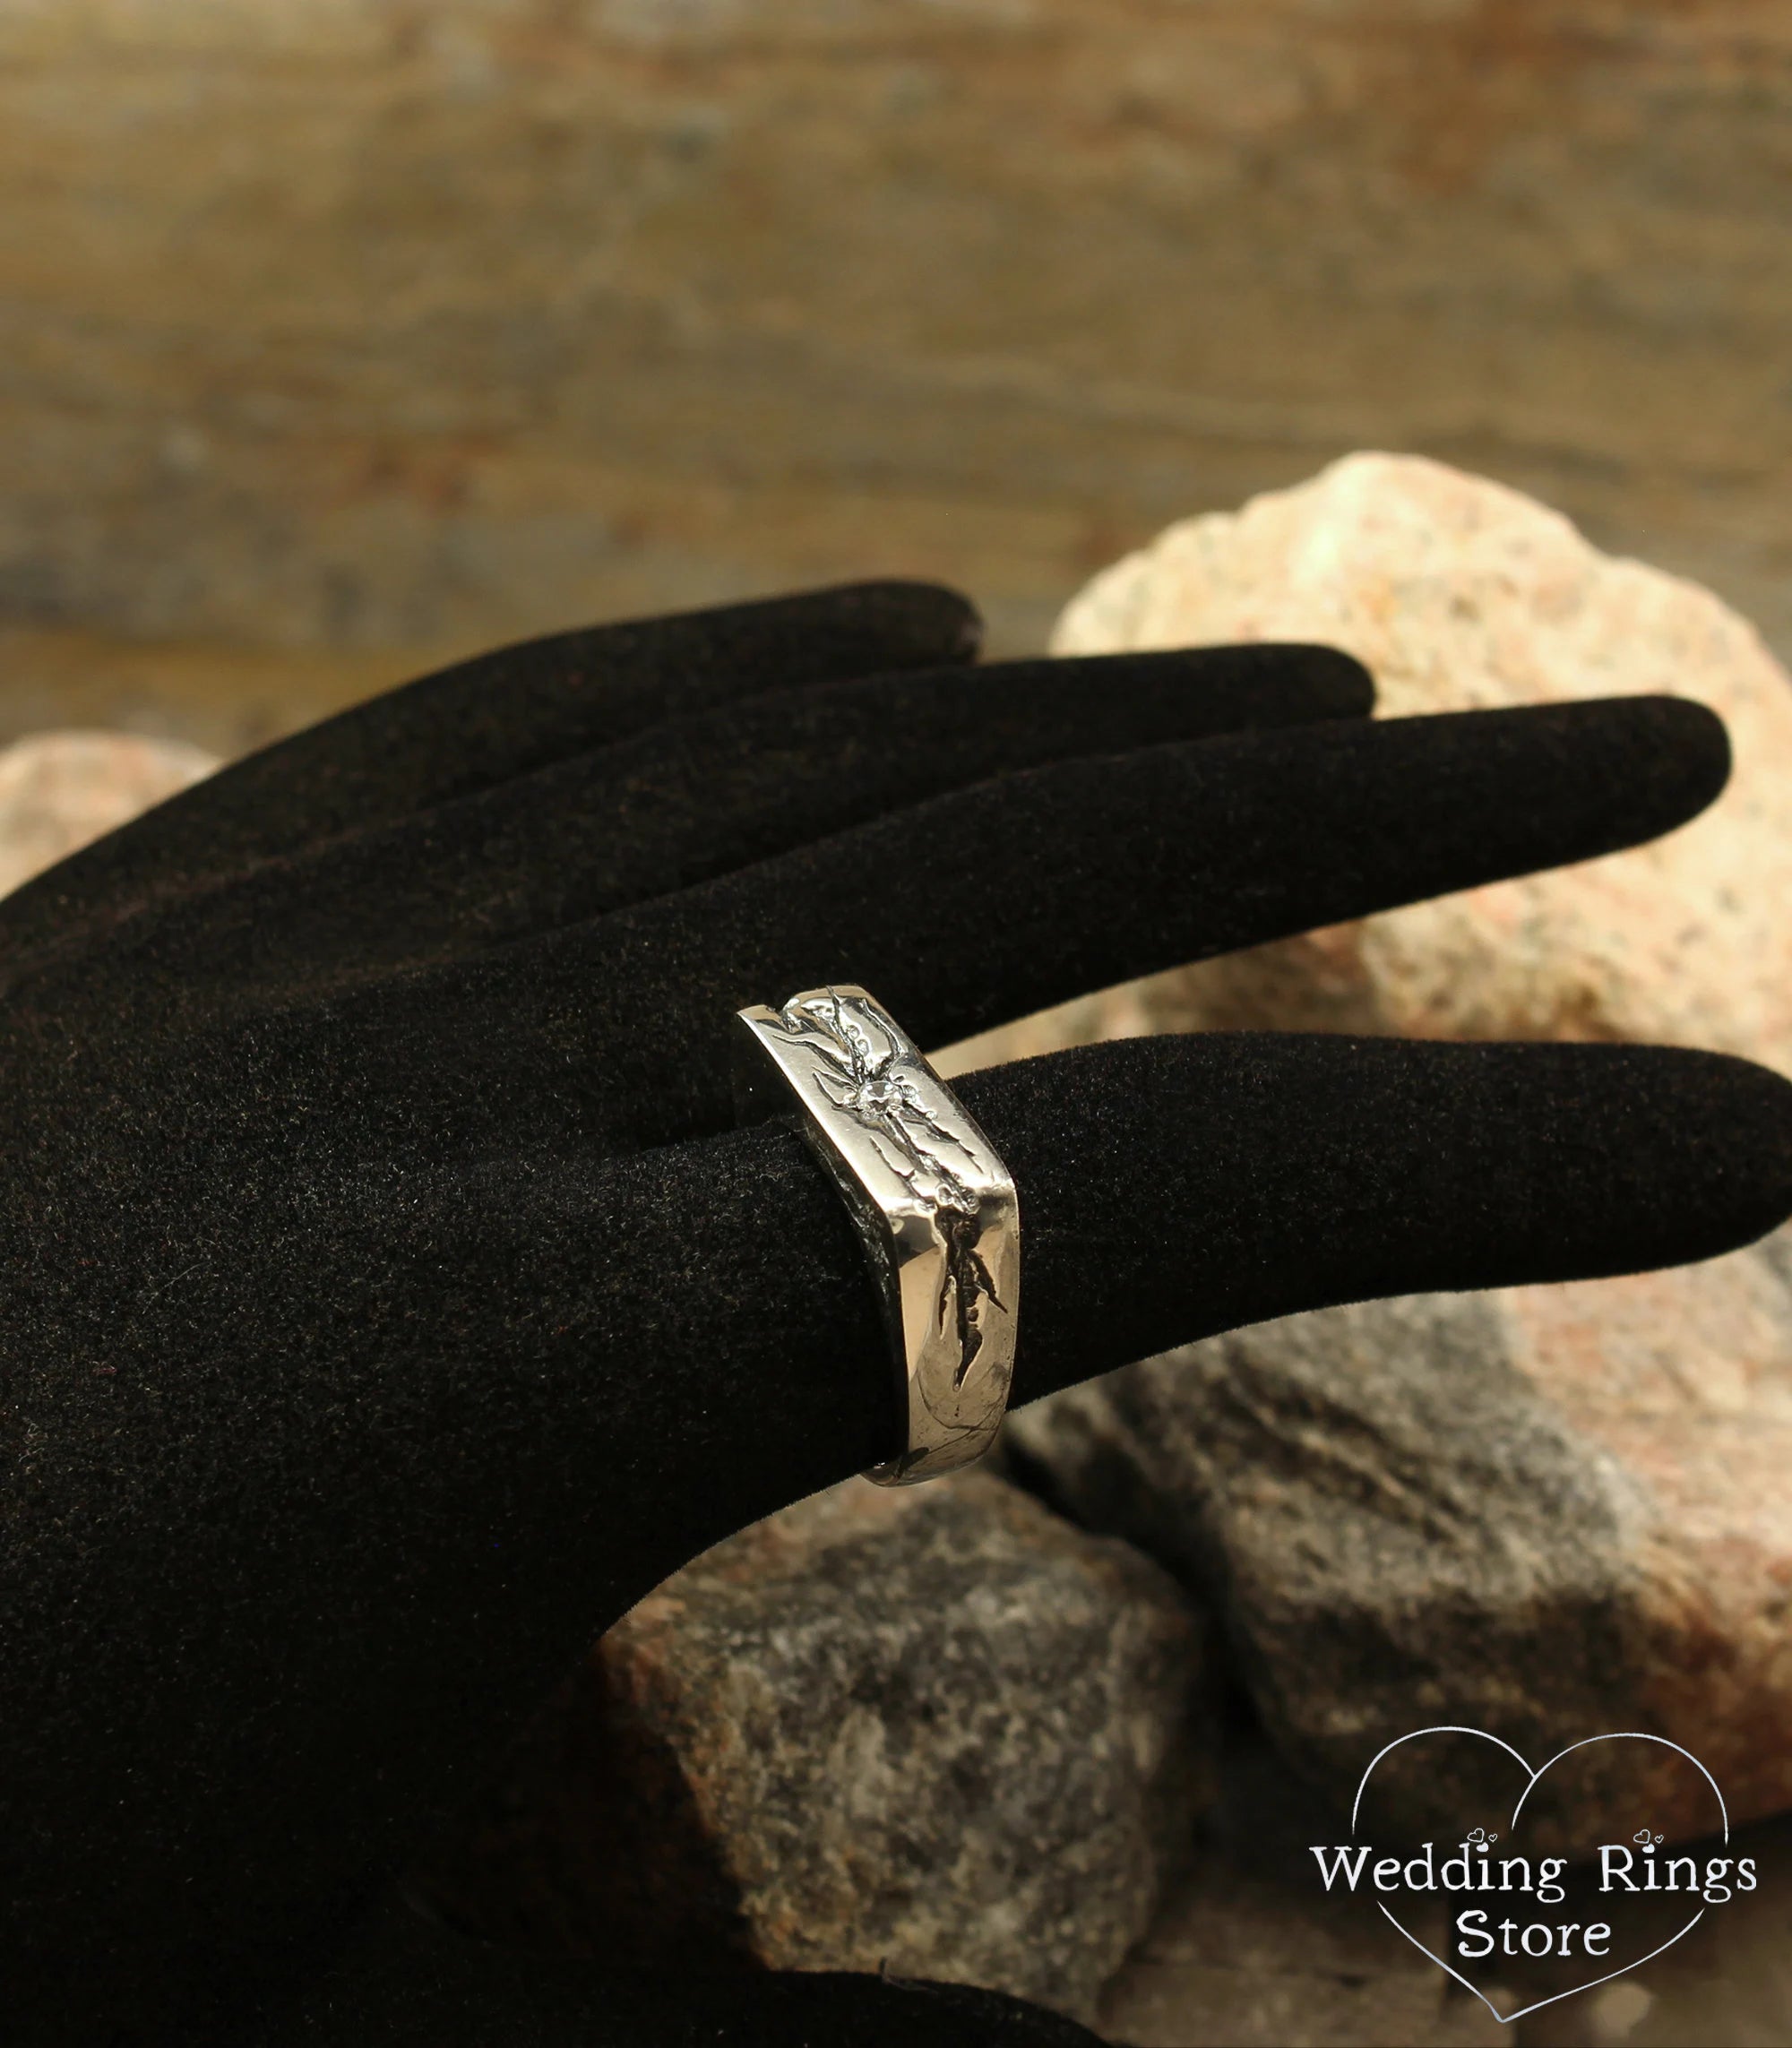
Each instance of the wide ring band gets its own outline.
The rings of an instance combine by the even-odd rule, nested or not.
[[[862,986],[842,985],[798,993],[776,1010],[760,1004],[737,1012],[737,1102],[743,1121],[756,1121],[797,1101],[806,1140],[840,1187],[876,1278],[898,1373],[906,1448],[866,1476],[883,1484],[917,1484],[971,1463],[990,1449],[1006,1409],[1014,1355],[1019,1276],[1019,1209],[1014,1183],[988,1140],[893,1020]]]

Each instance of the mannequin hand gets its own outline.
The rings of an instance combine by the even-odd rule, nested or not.
[[[500,1742],[592,1637],[689,1555],[772,1508],[890,1456],[896,1423],[877,1304],[846,1212],[790,1125],[729,1129],[725,1053],[736,1009],[825,981],[861,981],[932,1046],[1151,969],[1645,839],[1696,813],[1725,779],[1722,728],[1697,706],[1653,699],[1372,724],[1362,671],[1325,650],[1256,649],[970,669],[972,620],[946,592],[888,585],[538,641],[426,680],[246,761],[54,870],[0,908],[6,1011],[0,1519],[0,1848],[10,1919],[0,1968],[18,2039],[110,2040],[113,2026],[229,2037],[321,1966],[360,1905],[476,1786]],[[1792,1209],[1792,1089],[1747,1063],[1691,1052],[1240,1035],[1106,1044],[964,1078],[957,1089],[1015,1174],[1027,1269],[1015,1401],[1236,1323],[1376,1294],[1593,1275],[1711,1255],[1764,1232]]]

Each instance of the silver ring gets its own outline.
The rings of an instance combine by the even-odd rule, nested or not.
[[[865,1475],[882,1484],[914,1484],[970,1464],[990,1449],[1006,1410],[1014,1358],[1019,1275],[1019,1209],[1015,1184],[991,1143],[893,1020],[862,986],[842,985],[798,993],[776,1010],[759,1004],[737,1012],[745,1036],[737,1041],[737,1102],[743,1122],[756,1121],[797,1099],[806,1138],[844,1194],[877,1281],[899,1377],[906,1448]]]

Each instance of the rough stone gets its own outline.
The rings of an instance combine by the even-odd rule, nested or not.
[[[1105,1981],[1143,1931],[1207,1794],[1201,1628],[1165,1574],[1122,1545],[1081,1533],[991,1474],[976,1473],[904,1492],[853,1482],[785,1510],[696,1559],[616,1624],[526,1740],[502,1795],[431,1879],[434,1894],[456,1920],[492,1937],[694,1968],[749,1960],[785,1968],[851,1968],[977,1982],[1089,2017]]]
[[[1064,654],[1243,639],[1314,638],[1347,648],[1373,668],[1383,717],[1650,692],[1692,695],[1727,722],[1736,761],[1730,787],[1706,814],[1666,839],[1596,863],[1491,885],[1162,977],[1099,1007],[1086,1029],[1285,1026],[1460,1037],[1538,1037],[1680,1042],[1736,1051],[1792,1071],[1792,684],[1749,624],[1703,589],[1592,548],[1561,515],[1499,486],[1420,459],[1359,453],[1300,487],[1181,524],[1095,579],[1064,612],[1054,644]]]
[[[1785,1629],[1792,1549],[1782,1475],[1792,1467],[1792,1236],[1686,1271],[1575,1286],[1364,1304],[1254,1327],[1156,1359],[1019,1412],[1009,1433],[1052,1496],[1090,1526],[1128,1536],[1219,1605],[1257,1707],[1285,1754],[1347,1809],[1362,1771],[1384,1744],[1425,1725],[1467,1725],[1503,1737],[1539,1765],[1573,1740],[1638,1728],[1684,1744],[1712,1771],[1737,1820],[1792,1806],[1792,1650]],[[1705,1806],[1674,1768],[1643,1780],[1627,1750],[1549,1793],[1535,1838],[1572,1854],[1592,1848],[1649,1793],[1666,1826],[1687,1835],[1709,1825]],[[1380,1767],[1377,1783],[1409,1825],[1456,1826],[1469,1787],[1460,1770],[1441,1783],[1414,1750]]]
[[[34,734],[0,751],[0,894],[4,894],[82,846],[211,772],[219,764],[214,758],[183,742],[105,732],[67,731]]]

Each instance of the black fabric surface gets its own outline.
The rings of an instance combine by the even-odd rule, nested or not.
[[[723,1048],[734,1010],[825,980],[861,980],[931,1044],[1148,969],[1650,838],[1696,813],[1727,773],[1722,727],[1699,706],[1665,698],[1371,724],[1363,671],[1328,650],[1261,648],[969,669],[975,622],[948,592],[890,584],[569,636],[485,658],[331,721],[202,784],[0,904],[4,1011],[0,1350],[0,1980],[17,2040],[404,2040],[426,2011],[435,2041],[640,2042],[952,2039],[969,1997],[847,1979],[740,1979],[723,1992],[601,1979],[364,1918],[564,1669],[609,1622],[686,1558],[746,1521],[891,1454],[895,1409],[874,1296],[844,1209],[788,1124],[729,1130]],[[1025,1290],[1018,1400],[1239,1321],[1377,1294],[1600,1274],[1709,1255],[1756,1236],[1792,1210],[1792,1087],[1745,1063],[1693,1052],[1235,1035],[1098,1046],[966,1078],[959,1091],[1007,1158],[1021,1192]],[[1015,2041],[1073,2037],[1008,2009]]]
[[[562,2044],[624,2040],[669,2048],[1100,2048],[1097,2037],[1081,2026],[1013,1999],[972,1987],[834,1973],[662,1976],[612,1971],[599,1975],[587,1966],[450,1940],[395,1906],[379,1912],[297,2006],[289,2006],[255,2035],[258,2048],[310,2048],[353,2042],[357,2048],[436,2048],[444,2042],[478,2043],[495,2048],[562,2048]]]

